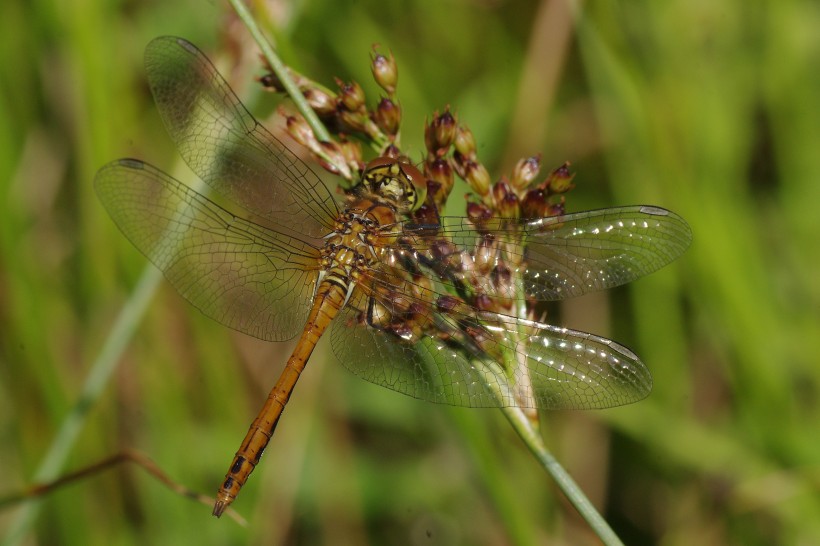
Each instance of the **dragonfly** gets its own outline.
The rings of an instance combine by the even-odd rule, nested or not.
[[[646,365],[629,349],[606,338],[521,317],[514,302],[525,296],[538,301],[554,301],[624,284],[659,269],[681,255],[691,242],[691,230],[678,214],[653,206],[627,206],[541,218],[492,218],[477,226],[465,217],[441,217],[436,223],[412,221],[411,213],[424,200],[425,180],[418,168],[403,160],[382,156],[368,163],[355,189],[338,199],[309,167],[253,117],[206,56],[191,43],[177,37],[159,37],[145,48],[145,68],[159,113],[182,158],[206,185],[201,193],[140,159],[121,159],[103,166],[94,179],[99,198],[120,230],[160,270],[180,294],[204,314],[233,329],[274,343],[298,337],[298,343],[240,446],[217,493],[213,514],[218,518],[233,501],[257,464],[319,339],[328,331],[333,353],[346,368],[367,381],[419,399],[465,407],[516,407],[540,409],[594,409],[628,404],[646,397],[653,386]],[[507,302],[507,314],[486,302]]]

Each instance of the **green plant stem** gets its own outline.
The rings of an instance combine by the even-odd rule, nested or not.
[[[137,285],[119,315],[97,358],[92,365],[78,400],[63,421],[57,434],[33,478],[34,483],[47,483],[57,478],[87,419],[89,411],[94,408],[99,397],[115,369],[126,346],[140,322],[148,305],[151,300],[162,277],[161,272],[150,264],[143,272]],[[27,501],[15,517],[3,542],[4,546],[18,545],[28,533],[41,507],[42,499],[33,499]]]
[[[298,110],[308,123],[319,141],[330,141],[331,138],[327,130],[312,109],[307,103],[298,87],[290,76],[284,64],[278,56],[257,24],[253,16],[241,0],[229,0],[229,2],[248,29],[250,33],[261,49],[262,53]]]
[[[518,434],[543,467],[553,478],[561,490],[605,545],[623,545],[623,543],[596,509],[573,479],[547,449],[539,432],[523,411],[517,407],[502,407],[502,411]]]

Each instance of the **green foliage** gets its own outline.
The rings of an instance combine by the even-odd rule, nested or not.
[[[566,210],[645,203],[672,209],[691,222],[696,241],[680,262],[627,288],[566,302],[549,320],[610,337],[633,347],[655,374],[655,391],[645,402],[608,411],[543,415],[546,440],[626,543],[789,544],[820,542],[819,447],[815,433],[820,417],[820,280],[820,222],[814,208],[820,203],[819,12],[811,3],[792,0],[586,3],[575,19],[555,3],[417,2],[401,3],[313,1],[288,3],[274,25],[278,48],[298,70],[329,86],[334,76],[370,82],[368,56],[373,42],[393,51],[398,63],[404,149],[423,151],[423,119],[448,104],[475,134],[480,156],[494,175],[510,170],[516,158],[541,152],[546,169],[571,159],[577,177]],[[271,112],[274,97],[258,94],[251,77],[260,74],[253,45],[225,7],[190,1],[167,3],[2,3],[3,39],[0,48],[0,304],[0,456],[5,469],[4,492],[29,485],[146,264],[108,219],[91,189],[94,172],[109,159],[133,155],[168,169],[179,162],[143,84],[142,49],[157,34],[180,34],[206,50],[259,112]],[[51,494],[30,529],[35,542],[44,544],[221,543],[500,543],[591,542],[588,529],[565,504],[498,412],[447,408],[419,402],[350,378],[322,347],[305,372],[266,456],[235,505],[251,526],[211,518],[207,508],[177,496],[133,468],[117,469]],[[211,495],[291,348],[243,338],[200,316],[163,284],[114,375],[88,415],[65,469],[79,468],[128,446],[145,452],[175,480]],[[0,512],[0,538],[12,527],[20,506]],[[241,64],[231,54],[235,39],[245,55]]]

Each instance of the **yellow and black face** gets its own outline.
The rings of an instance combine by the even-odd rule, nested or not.
[[[379,157],[368,163],[362,176],[362,183],[364,190],[381,199],[392,203],[400,212],[415,212],[425,201],[427,189],[426,180],[420,171],[411,164],[402,162],[397,159],[388,157]]]

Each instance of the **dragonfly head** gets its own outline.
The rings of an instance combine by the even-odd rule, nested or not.
[[[402,211],[409,212],[415,211],[424,203],[427,191],[425,178],[419,170],[412,165],[391,157],[379,157],[368,163],[362,176],[362,183],[365,190],[382,199],[389,201]]]

